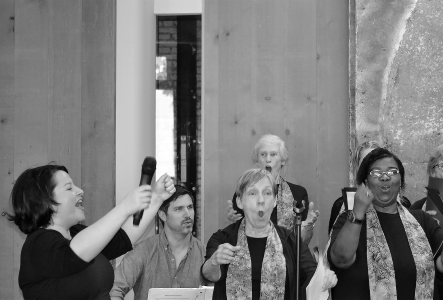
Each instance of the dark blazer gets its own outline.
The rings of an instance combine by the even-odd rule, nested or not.
[[[274,224],[283,246],[283,251],[286,261],[286,272],[285,299],[295,299],[296,289],[296,280],[295,276],[296,266],[296,249],[297,243],[295,234],[284,228]],[[238,231],[241,221],[241,219],[225,228],[220,230],[213,234],[207,244],[205,261],[209,259],[217,249],[219,245],[226,243],[236,246],[237,242]],[[305,243],[301,243],[300,252],[300,283],[302,295],[302,299],[306,299],[306,287],[309,283],[316,269],[316,265],[310,252],[308,247]],[[213,299],[227,299],[226,292],[226,278],[229,265],[220,265],[221,271],[221,278],[215,283],[213,295]]]

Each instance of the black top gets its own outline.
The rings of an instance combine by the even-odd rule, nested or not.
[[[347,269],[341,269],[334,266],[331,260],[330,253],[333,244],[341,229],[346,222],[347,213],[342,213],[333,227],[331,239],[331,245],[328,250],[328,258],[332,270],[336,273],[338,280],[336,287],[332,289],[332,295],[333,299],[338,299],[349,300],[353,299],[370,300],[369,280],[368,273],[366,240],[367,236],[366,227],[366,220],[364,220],[361,228],[358,247],[356,253],[356,261]],[[401,219],[398,213],[390,215],[377,212],[378,216],[390,250],[394,266],[395,275],[396,279],[397,299],[414,299],[416,271],[415,264]],[[440,245],[443,239],[443,230],[429,215],[422,211],[410,211],[422,227],[430,244],[433,253],[437,252],[436,258],[440,255],[441,251]]]
[[[377,212],[380,224],[385,235],[387,243],[391,253],[397,253],[392,258],[396,281],[397,299],[414,300],[416,281],[416,270],[415,263],[403,225],[399,214],[390,214]]]
[[[343,197],[341,197],[334,201],[334,202],[332,206],[331,211],[328,228],[328,233],[329,235],[335,222],[340,212],[340,210],[344,202]]]
[[[264,255],[266,247],[267,237],[259,238],[255,238],[247,236],[248,248],[250,253],[251,259],[251,267],[252,289],[252,300],[259,300],[260,298],[261,271]]]
[[[419,200],[418,200],[411,205],[410,209],[413,210],[421,210],[423,207],[427,199],[427,197],[425,197],[423,198]]]
[[[295,276],[296,260],[296,248],[297,244],[296,237],[294,233],[284,228],[277,225],[274,225],[280,238],[283,249],[283,254],[286,260],[286,269],[285,300],[295,299],[296,289],[296,280]],[[210,259],[213,254],[217,249],[219,245],[226,243],[236,246],[237,242],[238,231],[241,221],[241,219],[225,228],[218,231],[212,235],[207,244],[205,260]],[[300,299],[305,299],[306,295],[306,287],[313,275],[316,269],[316,265],[310,252],[308,247],[305,243],[301,243],[300,256],[300,283],[302,295]],[[215,283],[213,295],[213,299],[217,300],[222,299],[227,299],[226,292],[226,278],[229,265],[225,264],[220,266],[221,272],[221,278]]]
[[[65,238],[58,231],[40,228],[27,236],[21,252],[21,264],[19,274],[19,285],[22,290],[24,299],[65,300],[110,299],[109,295],[114,279],[114,272],[109,260],[114,259],[132,249],[131,242],[124,230],[119,230],[114,237],[98,256],[88,263],[79,258],[72,250],[70,246],[70,241]],[[80,231],[87,227],[83,225],[76,225],[70,228],[71,237],[75,235]]]
[[[302,214],[302,221],[306,220],[309,208],[309,202],[307,190],[303,187],[286,181],[286,182],[289,186],[293,196],[294,200],[301,206],[303,199],[304,201],[305,209]],[[234,195],[232,199],[233,205],[233,209],[235,210],[244,217],[244,213],[243,210],[238,207],[236,201],[236,195],[234,192]],[[275,224],[277,224],[277,206],[275,206],[272,212],[270,220]],[[277,186],[278,190],[280,188],[280,184],[278,184]]]

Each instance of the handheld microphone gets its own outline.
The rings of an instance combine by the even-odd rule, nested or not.
[[[156,159],[153,157],[147,156],[144,160],[142,166],[141,175],[140,186],[143,185],[150,184],[152,180],[154,174],[156,170]],[[134,225],[138,226],[143,215],[144,210],[141,210],[133,215],[133,225]]]

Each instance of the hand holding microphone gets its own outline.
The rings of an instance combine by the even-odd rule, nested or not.
[[[152,179],[154,174],[156,170],[156,159],[153,157],[149,157],[149,156],[144,159],[142,166],[141,175],[140,186],[147,185],[151,184]],[[133,215],[133,224],[138,226],[143,215],[144,210],[141,210]]]
[[[173,180],[166,174],[163,174],[158,180],[152,189],[152,195],[149,195],[149,203],[154,200],[153,204],[157,204],[161,205],[162,202],[167,199],[175,192],[175,188]],[[145,187],[151,189],[150,185],[152,180],[153,175],[156,170],[156,159],[153,157],[146,157],[142,165],[141,177],[140,184],[140,188]],[[143,215],[144,209],[134,214],[133,221],[133,225],[138,226]],[[157,203],[156,201],[161,201],[161,203]]]

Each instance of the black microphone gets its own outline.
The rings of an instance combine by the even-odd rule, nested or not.
[[[156,170],[156,159],[153,157],[149,157],[149,156],[144,159],[142,166],[141,175],[140,186],[143,185],[150,184],[152,180],[154,174]],[[134,225],[138,226],[143,215],[144,211],[145,210],[141,210],[133,215],[133,225]]]

